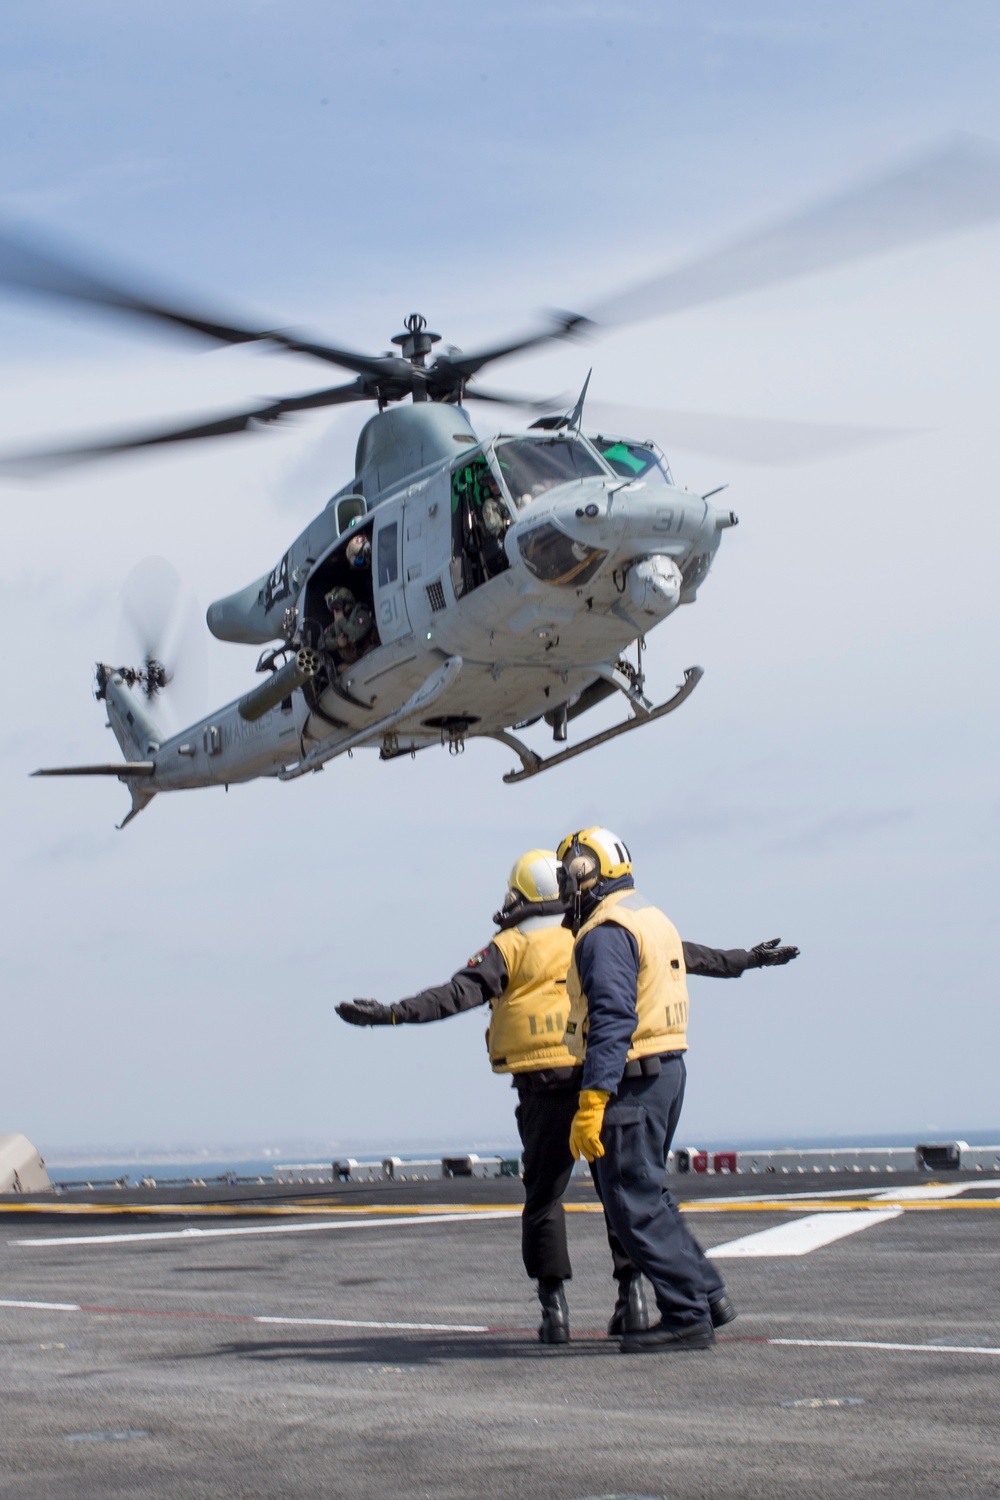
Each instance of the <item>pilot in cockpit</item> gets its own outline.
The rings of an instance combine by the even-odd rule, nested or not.
[[[499,484],[492,472],[487,469],[482,480],[483,497],[481,502],[480,517],[485,532],[493,539],[501,537],[509,523],[510,518],[503,500]]]

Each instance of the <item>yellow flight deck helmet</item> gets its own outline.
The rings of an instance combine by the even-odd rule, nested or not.
[[[508,889],[501,908],[493,917],[497,925],[510,926],[520,917],[539,914],[549,914],[560,906],[557,855],[551,850],[532,849],[520,857],[511,868],[508,879]]]
[[[607,828],[593,827],[567,835],[558,846],[557,857],[560,862],[560,890],[565,900],[592,888],[598,880],[615,879],[632,874],[631,857],[625,843]]]
[[[558,897],[557,858],[555,851],[532,849],[518,859],[513,866],[508,877],[508,897],[504,904],[520,897],[532,902],[548,900]]]

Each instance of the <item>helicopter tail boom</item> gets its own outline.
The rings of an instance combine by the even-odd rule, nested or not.
[[[132,808],[118,828],[124,828],[157,793],[145,783],[157,773],[153,757],[160,747],[161,734],[153,718],[129,684],[129,679],[142,682],[144,674],[99,663],[97,667],[95,696],[107,706],[108,722],[126,758],[123,762],[39,769],[30,774],[41,777],[114,776],[128,786],[132,799]]]
[[[131,762],[146,761],[158,750],[163,738],[163,734],[139,694],[133,691],[130,680],[142,680],[129,669],[114,668],[105,663],[98,663],[96,670],[95,696],[105,703],[110,727],[127,761]]]

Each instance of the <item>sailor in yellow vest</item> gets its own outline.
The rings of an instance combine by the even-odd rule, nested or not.
[[[518,1096],[516,1119],[524,1151],[525,1204],[522,1221],[522,1253],[527,1274],[536,1281],[543,1315],[538,1337],[545,1343],[569,1342],[569,1322],[563,1282],[571,1277],[562,1200],[575,1164],[569,1143],[570,1126],[576,1113],[583,1069],[563,1041],[568,1017],[566,978],[575,942],[559,892],[556,855],[536,848],[521,856],[510,872],[506,897],[494,920],[500,931],[447,983],[390,1005],[363,998],[336,1006],[340,1018],[357,1025],[394,1025],[434,1021],[488,1003],[493,1011],[485,1039],[494,1072],[511,1074]],[[641,1278],[609,1224],[608,1235],[619,1292],[607,1332],[614,1336],[648,1327],[649,1317]],[[685,943],[684,952],[690,971],[718,977],[735,977],[756,964],[756,950],[718,950]]]
[[[622,1352],[705,1349],[715,1342],[714,1329],[737,1316],[717,1271],[687,1230],[665,1184],[666,1161],[683,1102],[688,1001],[684,943],[668,918],[634,889],[631,858],[625,844],[606,828],[589,828],[565,837],[558,847],[560,890],[569,907],[576,938],[566,984],[570,1005],[566,1033],[567,1047],[583,1064],[579,1104],[569,1132],[572,1155],[590,1160],[609,1224],[632,1260],[652,1285],[662,1319],[655,1327],[624,1332]],[[799,950],[771,941],[751,949],[744,967],[781,965],[796,957]]]
[[[522,1219],[522,1256],[528,1276],[537,1281],[542,1314],[540,1341],[561,1344],[569,1341],[568,1315],[563,1284],[571,1275],[562,1202],[575,1163],[569,1149],[569,1129],[577,1104],[582,1070],[563,1042],[567,1021],[566,978],[573,947],[573,935],[563,923],[565,909],[558,890],[555,852],[535,849],[522,856],[512,868],[504,903],[493,919],[500,930],[449,982],[388,1006],[363,998],[336,1006],[340,1018],[357,1025],[420,1023],[446,1018],[488,1002],[492,1012],[485,1038],[493,1071],[510,1074],[518,1095],[516,1119],[524,1151],[525,1202]],[[609,1239],[619,1291],[610,1332],[649,1326],[641,1279],[609,1228]]]

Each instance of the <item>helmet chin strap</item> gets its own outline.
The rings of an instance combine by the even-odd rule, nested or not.
[[[577,873],[571,869],[569,862],[583,857],[585,852],[578,843],[574,843],[563,858],[559,870],[560,893],[571,915],[571,927],[575,935],[582,924],[582,903],[584,894],[596,884],[599,878],[599,870],[585,876],[582,882]]]
[[[520,897],[517,901],[501,907],[492,917],[494,924],[502,930],[516,926],[526,918],[560,916],[565,913],[566,907],[562,897],[555,897],[540,901],[532,901],[526,897]]]
[[[572,912],[572,930],[575,936],[578,932],[582,923],[582,903],[583,893],[580,889],[578,883],[573,895]]]

